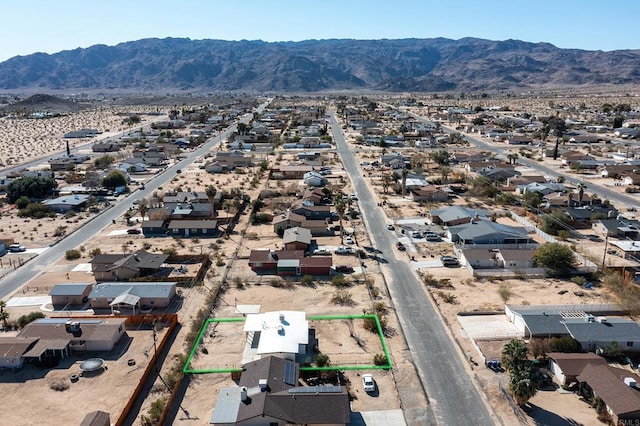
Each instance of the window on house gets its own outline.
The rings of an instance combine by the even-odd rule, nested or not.
[[[628,341],[626,344],[627,347],[632,347],[634,342],[632,341]]]

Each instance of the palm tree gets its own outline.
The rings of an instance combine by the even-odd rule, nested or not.
[[[144,219],[148,211],[148,205],[147,200],[143,199],[139,202],[138,209],[141,215],[142,219],[143,223],[144,221]]]
[[[214,200],[217,193],[217,189],[213,186],[212,185],[208,185],[205,190],[211,206],[212,217],[214,218],[216,217],[215,206],[215,202]]]
[[[574,193],[571,191],[570,190],[567,194],[567,201],[569,209],[571,207],[573,203]]]
[[[507,370],[511,370],[521,365],[527,358],[528,348],[523,340],[517,339],[513,339],[504,345],[501,352],[501,361],[504,366]]]
[[[579,201],[579,205],[582,206],[582,203],[584,195],[584,190],[586,186],[585,184],[581,183],[578,184],[579,192],[578,190]]]
[[[336,192],[334,195],[334,204],[339,217],[340,225],[340,230],[341,244],[343,244],[344,235],[343,224],[343,220],[346,208],[346,204],[344,200],[342,192]]]
[[[440,167],[440,170],[442,182],[443,184],[447,184],[450,170],[448,167]]]
[[[537,389],[535,381],[533,378],[532,370],[530,365],[527,365],[520,368],[515,369],[510,372],[509,389],[517,404],[521,406],[525,405],[536,393]]]
[[[406,190],[406,184],[407,176],[409,172],[407,168],[403,168],[401,173],[402,181],[402,197],[404,198]]]

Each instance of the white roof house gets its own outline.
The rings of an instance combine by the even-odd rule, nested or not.
[[[244,331],[250,334],[253,333],[253,339],[252,346],[256,345],[254,340],[258,339],[256,354],[260,356],[273,355],[277,354],[283,358],[294,359],[296,354],[305,352],[309,339],[309,324],[306,318],[305,312],[295,311],[277,311],[257,314],[248,314],[244,326]]]

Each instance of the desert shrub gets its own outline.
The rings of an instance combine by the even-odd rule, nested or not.
[[[374,365],[378,366],[387,365],[388,363],[388,361],[385,355],[381,353],[379,353],[374,355],[373,360]]]
[[[50,208],[40,203],[29,203],[25,208],[18,210],[18,217],[28,217],[36,219],[40,219],[46,217],[51,217],[55,216],[55,212]]]
[[[142,247],[144,250],[148,250],[152,247],[151,243],[147,242],[144,242],[142,246]]]
[[[236,288],[240,289],[244,288],[244,282],[243,282],[241,277],[237,276],[233,278],[233,282],[236,287]]]
[[[378,331],[376,324],[375,318],[363,318],[363,328],[368,331],[375,333],[379,332]],[[377,315],[380,326],[384,332],[386,330],[388,323],[386,316]],[[366,311],[365,314],[373,314],[369,311]]]
[[[375,311],[378,315],[387,313],[388,309],[384,302],[383,302],[380,301],[375,303],[374,308]]]
[[[50,385],[50,389],[61,392],[66,390],[69,389],[70,385],[66,380],[59,380],[52,382]]]
[[[328,355],[324,354],[320,352],[320,353],[317,354],[315,358],[315,362],[317,367],[323,367],[331,365],[331,362]]]
[[[571,280],[572,282],[580,286],[581,286],[586,283],[586,278],[582,276],[575,276],[571,278]]]
[[[438,291],[436,294],[446,303],[451,304],[458,304],[457,299],[455,295],[451,293],[447,293],[442,291]]]
[[[177,251],[175,247],[167,247],[169,248],[164,248],[162,251],[163,254],[167,254],[171,256],[173,256],[177,254]]]
[[[75,249],[70,249],[72,250],[67,250],[65,253],[65,258],[68,260],[76,260],[80,258],[81,258],[81,253],[80,251]]]
[[[310,275],[305,275],[300,279],[300,283],[305,286],[313,286],[314,282],[313,281],[313,277]]]
[[[22,196],[16,200],[16,207],[19,209],[23,209],[27,207],[30,203],[30,202],[29,198],[25,196]]]
[[[352,295],[348,290],[338,289],[333,295],[331,301],[332,303],[344,306],[352,306],[354,303]]]
[[[20,316],[17,321],[16,323],[19,328],[22,328],[31,322],[35,321],[35,320],[40,318],[44,318],[45,316],[42,312],[38,311],[35,311],[28,314]]]
[[[279,288],[283,286],[283,282],[284,282],[281,278],[277,278],[273,277],[269,282],[269,285],[276,288]]]
[[[94,257],[102,253],[100,248],[99,247],[95,247],[97,248],[92,249],[89,253],[91,257]]]
[[[347,287],[351,284],[350,283],[344,275],[341,274],[334,276],[332,280],[331,279],[331,284],[336,287]]]
[[[509,300],[512,295],[511,291],[505,284],[501,284],[498,289],[498,293],[503,302],[505,303]]]
[[[142,426],[155,426],[159,424],[161,416],[165,406],[166,402],[166,398],[159,398],[153,402],[149,408],[146,415],[141,415],[140,421]]]

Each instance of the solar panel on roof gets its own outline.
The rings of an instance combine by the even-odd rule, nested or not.
[[[291,385],[295,385],[296,384],[295,375],[295,365],[291,362],[285,362],[284,369],[284,383]]]
[[[316,393],[340,393],[342,389],[340,386],[310,386],[308,387],[300,387],[288,389],[288,393],[293,394]]]

